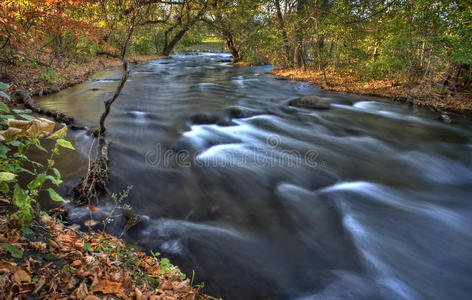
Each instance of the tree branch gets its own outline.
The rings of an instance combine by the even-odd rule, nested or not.
[[[110,111],[111,106],[116,99],[117,99],[121,92],[128,78],[129,74],[128,66],[128,62],[125,58],[123,61],[123,73],[122,78],[113,96],[105,102],[105,110],[100,119],[100,126],[99,130],[98,135],[103,135],[106,130],[105,125],[105,121]]]

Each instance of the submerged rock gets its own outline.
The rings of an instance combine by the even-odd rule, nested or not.
[[[229,118],[234,119],[248,118],[254,116],[256,113],[253,111],[245,109],[242,109],[238,107],[230,107],[226,109],[225,110],[226,115],[227,114]]]
[[[193,124],[201,125],[206,124],[215,124],[219,122],[219,120],[218,116],[214,115],[206,114],[195,114],[191,116],[190,119]]]
[[[317,96],[306,96],[292,100],[289,102],[289,106],[299,107],[303,108],[314,109],[330,109],[331,107],[330,103]]]
[[[452,120],[450,116],[445,113],[443,113],[439,118],[440,121],[446,124],[451,124],[452,122]]]
[[[52,93],[57,93],[61,91],[60,87],[58,85],[54,84],[53,84],[49,87],[49,91]]]
[[[223,114],[195,114],[190,117],[190,119],[191,123],[195,125],[208,125],[215,124],[221,126],[230,126],[235,124],[228,117]]]

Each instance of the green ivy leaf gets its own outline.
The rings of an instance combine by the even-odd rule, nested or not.
[[[61,175],[58,169],[56,168],[52,168],[52,170],[54,173],[56,177],[56,184],[61,184],[63,182],[61,178]]]
[[[21,230],[24,235],[30,235],[34,234],[33,230],[30,227],[23,225]]]
[[[0,90],[3,90],[11,88],[9,87],[11,86],[5,83],[1,82],[0,83]]]
[[[27,114],[20,114],[18,115],[28,121],[34,121],[36,118]]]
[[[72,144],[68,141],[63,139],[59,139],[56,141],[61,147],[73,150],[75,150],[75,149]]]
[[[0,124],[4,125],[8,125],[8,120],[10,119],[14,119],[16,118],[12,115],[1,115],[0,113]]]
[[[65,202],[67,201],[63,199],[62,196],[59,195],[54,189],[50,188],[46,190],[49,192],[49,193],[51,200],[58,202]]]
[[[28,196],[24,189],[23,189],[17,184],[15,184],[13,198],[13,202],[16,206],[20,207],[25,205],[25,203],[28,203]]]
[[[0,146],[0,157],[6,157],[6,155],[10,150],[7,146],[1,145]]]
[[[19,109],[13,109],[12,111],[18,114],[28,114],[32,113],[32,110],[28,109],[23,109],[25,110]]]
[[[10,110],[6,104],[0,101],[0,111],[7,113],[10,113]],[[5,93],[1,92],[0,92],[1,93],[6,94]],[[1,94],[0,95],[1,97]]]
[[[48,152],[44,147],[39,144],[35,144],[35,147],[40,150],[47,153]]]
[[[9,145],[16,147],[18,147],[22,145],[23,144],[19,141],[15,140],[7,142],[9,143]]]
[[[9,187],[7,183],[5,182],[0,182],[0,192],[4,193],[5,194],[9,192]]]
[[[91,244],[89,243],[85,243],[83,247],[84,250],[87,251],[91,250]]]
[[[5,93],[6,92],[0,91],[0,97],[6,98],[6,99],[10,100],[10,96]]]
[[[0,119],[5,120],[9,121],[7,120],[11,119],[15,119],[15,116],[11,115],[0,115]],[[0,103],[4,103],[2,102],[0,102]]]
[[[17,175],[9,172],[0,172],[0,181],[11,181],[15,179]]]
[[[41,186],[46,180],[50,180],[53,184],[57,185],[57,182],[55,178],[49,175],[44,174],[46,173],[40,173],[42,174],[38,174],[35,179],[30,182],[27,186],[28,186],[28,189],[32,190],[37,188]]]
[[[161,266],[165,266],[169,265],[169,259],[167,258],[163,258],[162,260],[161,258],[160,264]]]
[[[17,258],[19,258],[18,259],[23,257],[23,251],[10,244],[2,244],[1,247],[5,249],[10,253],[12,257]]]

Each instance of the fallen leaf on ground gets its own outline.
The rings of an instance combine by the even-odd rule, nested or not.
[[[85,299],[88,295],[89,293],[85,281],[86,280],[82,281],[78,288],[72,293],[75,294],[77,299]]]
[[[107,280],[100,280],[94,285],[92,285],[90,290],[92,293],[99,292],[103,293],[104,294],[113,294],[119,297],[124,296],[125,292],[123,288],[121,287],[121,283],[111,281]]]
[[[24,270],[23,269],[20,269],[16,270],[13,276],[14,279],[17,283],[19,286],[23,282],[31,283],[31,278],[29,274]]]
[[[38,251],[43,252],[45,251],[47,246],[46,243],[42,242],[31,242],[29,243],[31,247]]]

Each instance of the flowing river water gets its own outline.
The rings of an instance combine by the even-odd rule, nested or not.
[[[323,91],[315,85],[279,80],[268,74],[271,66],[233,67],[220,60],[230,58],[225,54],[200,54],[146,62],[134,68],[121,96],[113,106],[107,122],[107,137],[110,142],[110,191],[119,192],[130,185],[134,186],[128,198],[133,213],[142,216],[142,222],[122,235],[125,239],[148,250],[159,251],[189,275],[195,270],[197,282],[205,281],[205,292],[228,299],[471,299],[472,289],[472,117],[464,115],[450,115],[453,121],[450,125],[437,121],[438,115],[426,109],[417,109],[368,97]],[[103,109],[103,101],[111,96],[121,76],[120,67],[98,73],[85,83],[40,99],[40,104],[72,115],[88,124],[96,124]],[[91,138],[83,131],[70,131],[69,136],[78,150],[60,158],[58,162],[66,182],[62,192],[66,193],[86,172]],[[290,100],[305,95],[317,95],[331,103],[332,109],[320,111],[287,106]],[[80,223],[88,219],[88,210],[77,208],[71,212],[71,221]],[[109,230],[120,234],[125,221],[119,218]],[[96,216],[111,209],[111,202],[103,202]]]

